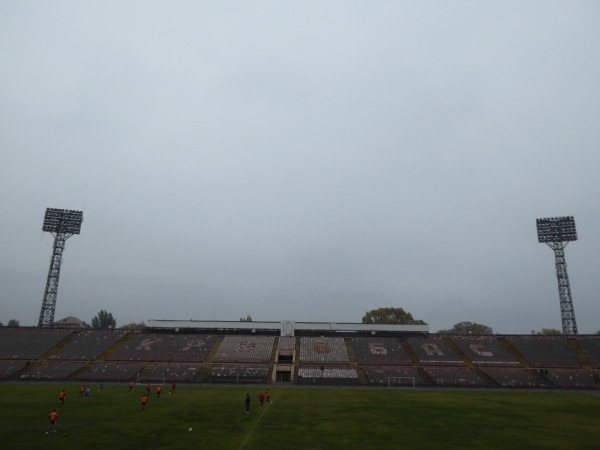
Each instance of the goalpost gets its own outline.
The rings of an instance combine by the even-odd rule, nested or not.
[[[391,380],[411,380],[412,388],[415,389],[416,389],[416,384],[415,377],[387,377],[387,380],[388,388],[391,388]]]
[[[135,384],[139,386],[143,385],[158,386],[164,386],[167,379],[163,378],[162,380],[155,379],[151,379],[137,378]]]

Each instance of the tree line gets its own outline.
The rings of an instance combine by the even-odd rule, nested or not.
[[[406,311],[402,308],[396,307],[380,307],[366,312],[362,319],[362,324],[393,324],[416,325],[428,325],[425,321],[413,317],[411,313]],[[448,329],[441,329],[436,333],[441,334],[478,335],[489,335],[494,334],[492,327],[483,324],[467,321],[462,321],[454,325]],[[91,320],[91,327],[97,329],[114,329],[117,325],[117,321],[111,313],[103,309],[98,312]],[[561,335],[562,331],[552,328],[542,328],[541,331],[532,330],[532,334],[541,335]],[[145,321],[137,323],[129,323],[120,327],[121,329],[138,330],[144,330],[146,327]],[[253,322],[252,315],[248,314],[239,318],[240,322]],[[12,319],[7,322],[7,327],[19,327],[19,320]],[[0,327],[5,326],[0,321]],[[600,329],[595,333],[600,335]]]

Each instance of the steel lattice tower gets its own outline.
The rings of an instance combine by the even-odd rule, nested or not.
[[[65,246],[66,240],[75,234],[79,234],[84,214],[80,211],[67,210],[48,208],[45,215],[43,227],[43,231],[49,232],[55,237],[49,271],[38,324],[39,327],[50,327],[53,325],[60,272],[62,260],[62,256]]]
[[[538,242],[545,243],[555,252],[555,262],[561,312],[563,334],[568,335],[577,335],[577,328],[566,262],[564,250],[568,242],[577,240],[577,235],[573,216],[563,217],[537,219]]]

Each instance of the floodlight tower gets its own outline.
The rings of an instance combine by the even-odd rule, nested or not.
[[[569,280],[566,267],[566,263],[564,250],[568,242],[577,240],[577,236],[574,219],[571,215],[566,217],[545,218],[536,220],[537,225],[538,239],[539,243],[546,243],[550,248],[554,250],[555,256],[556,275],[557,275],[562,322],[563,334],[568,335],[577,335],[577,328]]]
[[[43,226],[43,231],[49,232],[55,237],[49,271],[42,305],[38,325],[40,327],[50,327],[53,325],[61,263],[66,240],[75,234],[79,234],[84,214],[80,211],[47,208],[45,215]]]

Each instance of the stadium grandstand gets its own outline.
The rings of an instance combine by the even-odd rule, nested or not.
[[[600,389],[600,335],[543,336],[539,335],[497,335],[473,336],[430,334],[427,325],[396,325],[290,321],[268,322],[148,320],[145,331],[78,329],[56,323],[52,328],[0,327],[0,380],[47,381],[69,380],[83,382],[195,383],[284,384],[339,386],[489,388]]]

